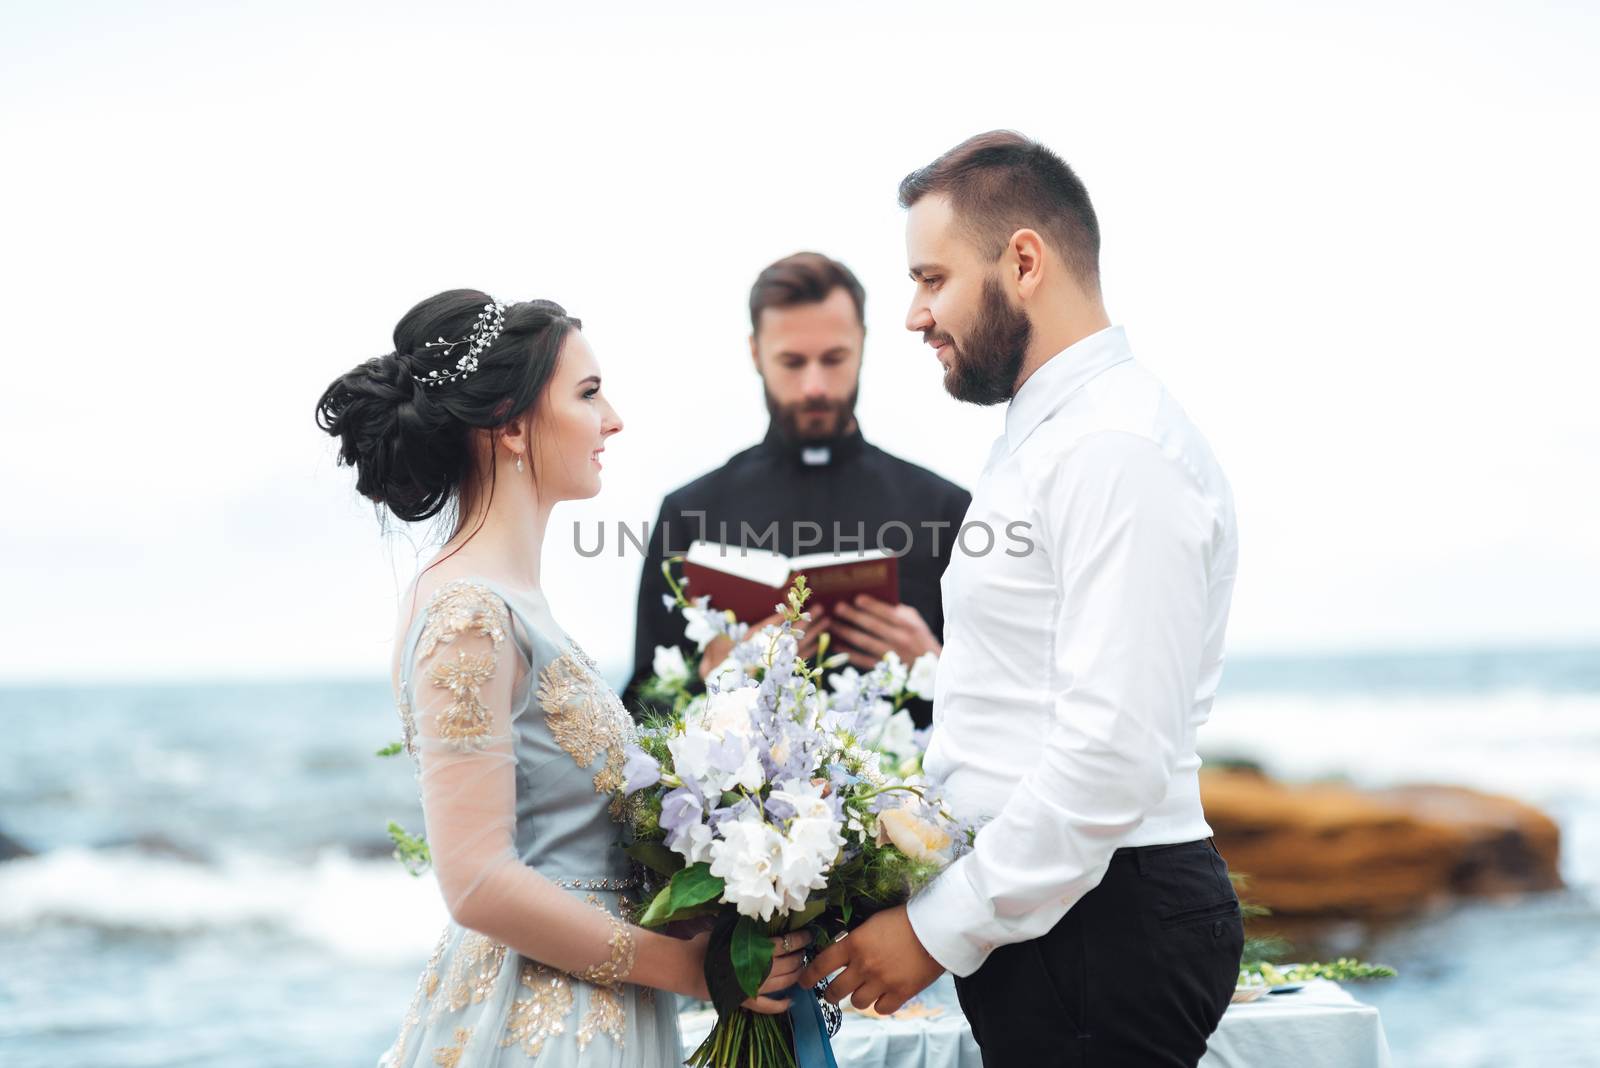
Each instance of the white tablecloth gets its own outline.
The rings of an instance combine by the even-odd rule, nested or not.
[[[1201,1068],[1278,1068],[1289,1063],[1299,1068],[1391,1068],[1389,1052],[1377,1010],[1356,1000],[1337,984],[1319,980],[1294,993],[1268,996],[1252,1003],[1231,1005],[1212,1038]],[[877,1019],[846,1011],[841,1031],[832,1041],[839,1068],[981,1068],[981,1056],[958,1005],[952,980],[946,975],[893,1018]],[[681,1020],[686,1055],[708,1034],[712,1018],[709,1012],[687,1012]]]

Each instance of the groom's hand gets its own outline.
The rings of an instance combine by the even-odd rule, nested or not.
[[[860,670],[871,670],[889,650],[895,651],[908,667],[923,653],[941,651],[940,644],[918,611],[909,604],[892,605],[862,593],[853,603],[841,601],[834,608],[835,619],[830,627],[836,637],[854,650],[849,652],[851,663]]]
[[[800,985],[810,988],[841,966],[844,970],[830,984],[824,996],[836,1005],[847,995],[858,1010],[876,1006],[877,1013],[890,1015],[937,979],[945,969],[923,948],[910,923],[904,905],[879,913],[819,954],[800,976]]]

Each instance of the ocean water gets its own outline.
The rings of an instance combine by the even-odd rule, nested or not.
[[[413,879],[391,859],[382,828],[391,817],[416,831],[422,825],[409,761],[371,755],[399,734],[386,685],[377,682],[22,689],[0,690],[0,830],[38,854],[0,864],[0,1062],[8,1068],[212,1065],[313,1067],[372,1063],[393,1037],[421,966],[446,916],[430,878]],[[1467,784],[1526,798],[1551,812],[1563,826],[1565,892],[1462,906],[1379,931],[1339,926],[1313,934],[1315,951],[1358,952],[1401,968],[1400,979],[1355,990],[1381,1009],[1398,1066],[1600,1065],[1600,650],[1239,661],[1232,665],[1202,748],[1211,756],[1246,757],[1288,778],[1339,776],[1374,785],[1419,781]]]

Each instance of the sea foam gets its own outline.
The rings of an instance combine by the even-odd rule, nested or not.
[[[182,937],[245,930],[277,932],[318,945],[344,958],[377,962],[415,959],[425,953],[448,918],[432,876],[411,877],[393,860],[357,860],[338,850],[324,850],[309,864],[299,865],[265,856],[234,852],[213,866],[128,851],[68,848],[0,864],[0,929],[27,930],[43,924],[81,925],[116,933],[162,934]]]

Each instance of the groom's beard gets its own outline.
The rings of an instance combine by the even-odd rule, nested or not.
[[[805,401],[785,405],[779,403],[769,390],[764,391],[769,414],[787,440],[798,442],[824,441],[840,437],[851,424],[858,395],[858,386],[843,401]],[[802,417],[814,414],[828,414],[826,419],[806,418],[802,426]]]
[[[1026,313],[1008,304],[997,281],[990,277],[984,284],[978,316],[964,343],[958,346],[948,335],[931,332],[926,337],[948,340],[952,356],[944,381],[945,388],[955,399],[981,405],[992,405],[1010,400],[1033,332]]]

